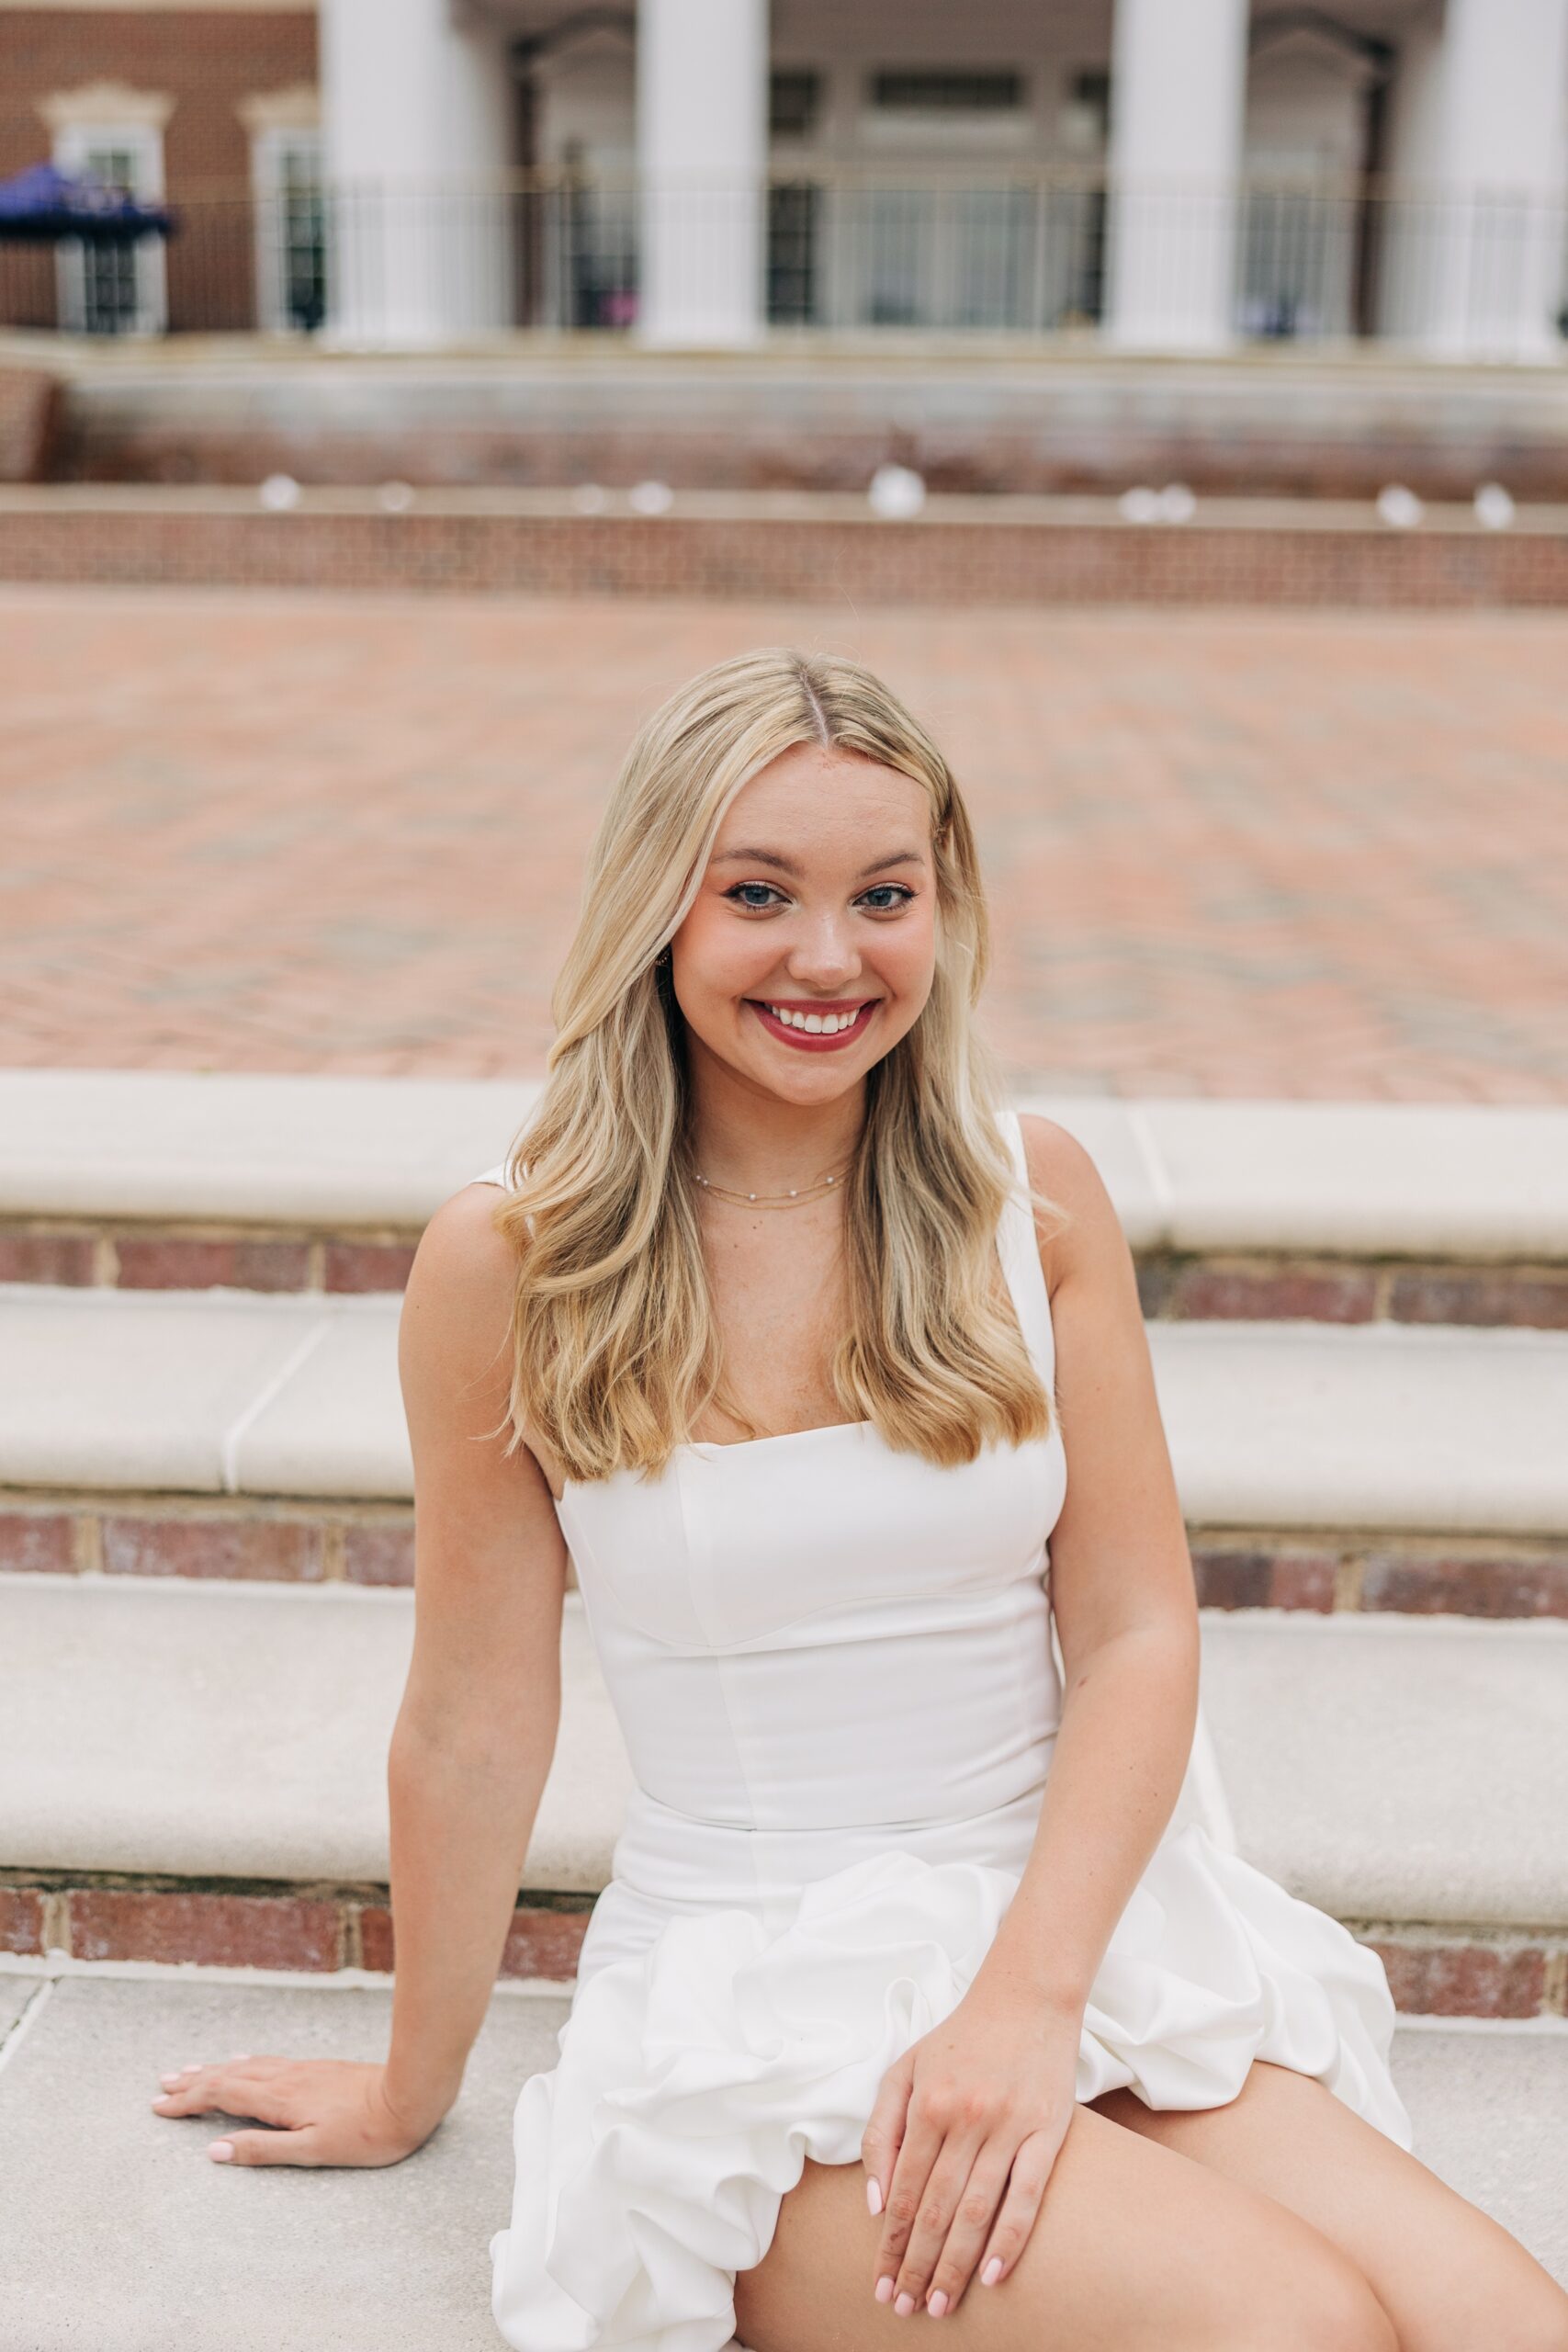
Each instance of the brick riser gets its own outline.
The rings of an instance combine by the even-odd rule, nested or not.
[[[234,584],[356,590],[774,598],[919,605],[1035,604],[1451,608],[1568,605],[1568,536],[1553,530],[1305,524],[1267,520],[1139,526],[1115,522],[914,519],[897,524],[822,517],[420,513],[392,514],[302,508],[282,514],[184,504],[141,507],[29,503],[6,511],[0,534],[0,577],[16,582]]]
[[[0,1282],[64,1287],[150,1290],[234,1288],[255,1292],[353,1294],[396,1292],[404,1288],[419,1236],[417,1230],[381,1227],[364,1233],[308,1231],[190,1223],[131,1226],[81,1221],[7,1218],[0,1221]]]
[[[168,1880],[11,1872],[0,1874],[0,1951],[40,1957],[51,1949],[88,1962],[143,1962],[281,1969],[321,1974],[352,1967],[389,1973],[394,1957],[391,1917],[386,1888],[195,1887]],[[1397,2008],[1406,2013],[1517,2018],[1568,2015],[1568,1930],[1513,1932],[1348,1922],[1353,1933],[1382,1959]],[[572,1984],[594,1900],[588,1895],[562,1895],[526,1902],[515,1909],[498,1972],[502,1977]]]
[[[0,1571],[143,1576],[404,1587],[413,1583],[412,1505],[299,1502],[179,1496],[100,1497],[16,1491],[0,1495]],[[1199,1602],[1215,1608],[1276,1607],[1329,1612],[1455,1613],[1483,1618],[1568,1617],[1568,1540],[1418,1536],[1386,1531],[1212,1531],[1190,1530]]]
[[[1305,1320],[1351,1324],[1372,1321],[1568,1329],[1568,1266],[1540,1261],[1340,1258],[1321,1254],[1150,1252],[1138,1253],[1138,1277],[1145,1315],[1151,1319]],[[151,1290],[231,1288],[277,1294],[397,1293],[404,1286],[419,1237],[412,1228],[381,1228],[361,1233],[175,1224],[139,1227],[54,1220],[0,1220],[0,1282],[50,1286]]]

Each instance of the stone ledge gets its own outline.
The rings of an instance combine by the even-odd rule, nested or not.
[[[0,1849],[11,1868],[384,1884],[388,1882],[386,1757],[412,1651],[412,1595],[380,1589],[40,1577],[0,1577],[4,1707],[0,1712]],[[520,1883],[525,1889],[593,1894],[601,1889],[630,1786],[629,1769],[576,1594],[568,1597],[561,1648],[562,1713],[556,1756]]]
[[[172,1875],[181,1881],[387,1883],[386,1752],[412,1654],[412,1600],[408,1593],[39,1577],[0,1577],[6,1706],[0,1712],[0,1845],[13,1883],[19,1873]],[[1346,1919],[1559,1937],[1568,1927],[1568,1826],[1560,1800],[1568,1770],[1568,1624],[1480,1624],[1458,1619],[1335,1618],[1263,1611],[1202,1614],[1202,1712],[1212,1747],[1183,1790],[1177,1818],[1211,1817],[1205,1776],[1216,1758],[1241,1852],[1294,1894]],[[521,1882],[523,1894],[593,1894],[604,1884],[632,1780],[577,1594],[568,1596],[562,1638],[562,1712],[558,1747]]]
[[[1568,1263],[1568,1106],[1416,1104],[1156,1097],[1121,1099],[1021,1091],[1015,1103],[1064,1125],[1094,1157],[1134,1248],[1145,1253],[1252,1252]],[[540,1078],[459,1080],[18,1069],[0,1069],[0,1218],[221,1221],[241,1226],[418,1229],[452,1190],[499,1162],[536,1100]]]
[[[220,2060],[240,2050],[362,2061],[385,2054],[393,1997],[388,1986],[281,1978],[240,1983],[171,1970],[110,1977],[39,1970],[0,1975],[0,2030],[12,2025],[0,2081],[0,2198],[17,2249],[0,2281],[0,2342],[38,2352],[178,2345],[186,2352],[492,2352],[488,2236],[507,2221],[513,2181],[511,2118],[523,2081],[555,2064],[567,1998],[501,1989],[490,2003],[454,2106],[424,2146],[399,2165],[379,2170],[254,2168],[240,2188],[203,2154],[224,2122],[221,2111],[172,2121],[151,2109],[159,2075],[190,2060]],[[1561,2151],[1568,2126],[1568,2030],[1552,2022],[1404,2022],[1390,2052],[1394,2079],[1412,2118],[1416,2155],[1513,2233],[1556,2277],[1568,2284],[1568,2215],[1562,2200]],[[96,2259],[101,2234],[134,2244],[134,2261]]]
[[[203,2154],[224,2127],[220,2114],[174,2120],[152,2109],[160,2075],[193,2059],[222,2059],[240,2050],[349,2059],[384,2057],[390,2025],[389,1988],[196,1983],[173,1973],[150,1980],[46,1977],[28,1984],[28,2004],[0,2056],[0,2202],[7,2220],[7,2259],[0,2284],[0,2344],[16,2352],[135,2352],[173,2346],[197,2352],[493,2352],[487,2238],[506,2222],[512,2187],[511,2113],[524,2080],[552,2064],[565,2001],[498,1995],[479,2026],[458,2098],[429,2141],[398,2165],[380,2168],[257,2168],[235,2181]],[[124,2258],[104,2259],[111,2241],[127,2249]]]
[[[537,1097],[539,1079],[474,1080],[9,1069],[0,1070],[0,1216],[166,1221],[194,1219],[243,1225],[420,1227],[450,1193],[498,1162]]]
[[[681,525],[816,526],[917,542],[964,527],[986,533],[1106,531],[1167,546],[1218,533],[1250,537],[1348,536],[1389,547],[1453,539],[1497,549],[1522,539],[1556,540],[1568,531],[1568,501],[1538,501],[1520,505],[1505,533],[1480,523],[1470,500],[1430,501],[1418,527],[1395,531],[1380,519],[1374,499],[1205,493],[1192,519],[1179,526],[1128,520],[1114,494],[1012,492],[931,493],[917,517],[893,523],[876,514],[862,490],[671,488],[670,507],[652,516],[639,510],[629,489],[595,486],[596,504],[585,511],[581,487],[498,485],[402,486],[410,503],[389,517],[378,484],[296,483],[296,501],[281,516],[263,507],[254,483],[92,481],[0,483],[0,519],[80,517],[252,520],[268,524],[338,519],[389,520],[411,530],[421,521],[630,526],[646,534]]]
[[[1195,1526],[1287,1530],[1360,1527],[1409,1533],[1554,1538],[1568,1533],[1568,1335],[1548,1330],[1409,1325],[1156,1321],[1146,1326],[1168,1441],[1187,1519]],[[396,1363],[397,1298],[95,1291],[18,1285],[0,1288],[0,1488],[130,1491],[404,1501],[412,1495],[412,1466]]]

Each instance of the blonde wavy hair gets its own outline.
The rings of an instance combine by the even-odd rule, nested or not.
[[[744,784],[791,747],[810,743],[862,754],[916,781],[929,797],[937,894],[935,969],[929,998],[910,1029],[867,1073],[865,1116],[843,1191],[847,1318],[830,1368],[844,1416],[871,1422],[890,1445],[947,1466],[969,1461],[992,1439],[1019,1442],[1051,1431],[1055,1408],[1028,1353],[995,1249],[998,1216],[1016,1178],[997,1113],[1004,1095],[989,1052],[970,1024],[990,956],[988,926],[974,832],[953,772],[923,727],[877,677],[853,661],[765,648],[723,662],[698,675],[645,720],[628,752],[589,853],[580,920],[550,1001],[556,1029],[541,1094],[506,1157],[507,1191],[493,1217],[516,1253],[508,1453],[532,1424],[578,1483],[603,1479],[627,1466],[658,1475],[712,1402],[754,1437],[761,1434],[727,1389],[695,1211],[683,1019],[659,956],[696,899],[722,819]],[[1037,1225],[1066,1223],[1066,1211],[1030,1186]]]

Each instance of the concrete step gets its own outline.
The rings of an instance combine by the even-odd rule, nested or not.
[[[396,1366],[397,1299],[377,1297],[84,1290],[0,1284],[0,1566],[406,1583],[412,1572],[412,1467]],[[1227,1321],[1148,1326],[1164,1419],[1206,1600],[1215,1604],[1458,1611],[1485,1614],[1562,1615],[1568,1607],[1568,1334],[1517,1329]]]
[[[594,333],[514,337],[468,352],[333,353],[312,337],[282,341],[194,333],[101,350],[111,339],[0,333],[0,364],[48,370],[62,379],[61,473],[84,481],[254,484],[278,469],[306,482],[473,486],[547,481],[626,485],[651,475],[678,487],[829,487],[859,493],[894,445],[936,490],[1107,491],[1179,479],[1198,490],[1373,497],[1388,481],[1406,481],[1424,497],[1465,500],[1501,461],[1517,499],[1561,497],[1568,440],[1554,365],[1433,363],[1387,346],[1345,352],[1290,339],[1203,357],[1113,351],[1095,338],[972,335],[884,326],[834,330],[831,352],[781,345],[719,354],[642,350]]]
[[[501,1986],[473,2046],[460,2097],[430,2139],[400,2165],[379,2171],[258,2167],[235,2179],[204,2153],[232,2118],[220,2111],[171,2120],[152,2111],[160,2075],[190,2061],[218,2061],[237,2051],[352,2059],[379,2059],[389,2033],[390,1992],[360,1981],[332,1987],[282,1975],[244,1982],[182,1972],[22,1973],[0,1973],[0,2205],[12,2223],[10,2256],[0,2276],[0,2344],[36,2352],[111,2345],[120,2352],[491,2352],[488,2237],[508,2219],[513,2183],[512,2110],[525,2079],[555,2064],[565,1997]],[[1401,2025],[1391,2058],[1421,2160],[1515,2234],[1558,2279],[1568,2285],[1568,2213],[1561,2195],[1561,2150],[1568,2132],[1568,2025],[1420,2022]],[[135,2261],[103,2259],[108,2245],[130,2241]]]
[[[1146,1314],[1162,1318],[1382,1320],[1568,1328],[1568,1109],[1063,1097],[1041,1093],[1018,1098],[1076,1133],[1100,1166],[1139,1261]],[[40,1070],[0,1071],[0,1279],[70,1285],[351,1293],[400,1288],[420,1228],[439,1202],[473,1174],[498,1162],[536,1097],[538,1080],[452,1081]]]
[[[1301,1249],[1568,1259],[1568,1110],[1557,1107],[1070,1096],[1021,1090],[1015,1102],[1066,1124],[1096,1158],[1134,1247]],[[223,1216],[243,1221],[422,1222],[456,1184],[497,1160],[537,1097],[538,1080],[465,1080],[17,1069],[0,1071],[0,1212],[143,1217]]]
[[[389,1964],[385,1757],[412,1651],[412,1597],[403,1591],[16,1575],[0,1577],[0,1950],[120,1959],[248,1961],[317,1970]],[[1568,1623],[1495,1624],[1259,1611],[1202,1612],[1202,1706],[1240,1850],[1294,1893],[1348,1922],[1384,1952],[1403,2007],[1525,2015],[1568,2010]],[[576,1593],[565,1608],[561,1735],[525,1865],[506,1971],[570,1978],[592,1898],[606,1881],[631,1776]]]

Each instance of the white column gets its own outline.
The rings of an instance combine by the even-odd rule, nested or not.
[[[1423,345],[1438,356],[1472,359],[1538,359],[1562,355],[1563,345],[1553,321],[1563,295],[1564,192],[1568,171],[1568,0],[1448,0],[1437,128],[1436,182],[1429,197],[1412,191],[1417,209],[1431,207],[1432,286]]]
[[[1247,0],[1115,0],[1111,93],[1107,335],[1117,345],[1154,349],[1212,350],[1228,344],[1233,334],[1237,196],[1245,115]]]
[[[1427,20],[1402,30],[1390,96],[1382,183],[1386,193],[1376,209],[1375,330],[1380,338],[1408,343],[1427,326],[1432,297],[1432,197],[1436,187],[1442,108],[1443,37],[1440,20]]]
[[[763,326],[767,149],[768,0],[637,0],[637,131],[640,194],[638,341],[654,345],[739,345],[756,341]]]
[[[324,167],[329,204],[329,332],[337,341],[389,346],[437,345],[511,324],[510,209],[502,180],[511,162],[512,93],[502,32],[496,25],[446,0],[321,0],[320,28]]]

